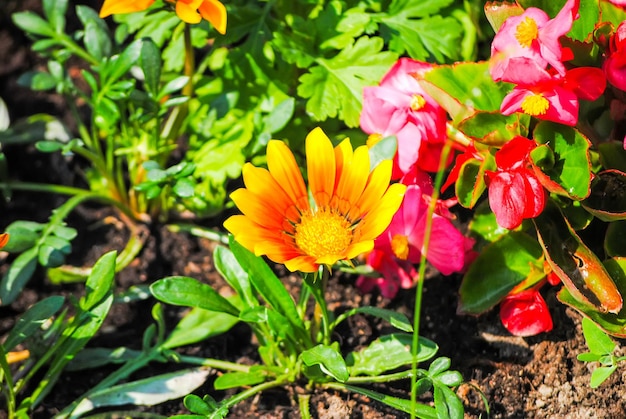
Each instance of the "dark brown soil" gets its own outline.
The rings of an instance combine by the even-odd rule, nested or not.
[[[476,318],[456,315],[460,278],[434,276],[425,282],[421,334],[440,345],[439,355],[452,358],[452,368],[460,371],[466,382],[457,391],[465,403],[468,418],[617,418],[626,416],[626,403],[621,385],[626,382],[626,372],[622,367],[597,390],[589,388],[590,368],[575,358],[578,354],[586,351],[578,314],[560,304],[555,297],[556,287],[548,292],[547,301],[554,319],[555,328],[551,332],[530,338],[511,337],[502,326],[495,311]],[[225,285],[213,267],[211,254],[215,243],[182,233],[174,234],[164,226],[147,226],[150,235],[139,258],[116,278],[117,290],[122,291],[133,285],[150,283],[169,274],[191,276],[222,289]],[[29,41],[10,23],[10,13],[19,9],[37,9],[39,1],[5,1],[0,6],[0,96],[8,103],[13,121],[36,112],[48,112],[65,119],[64,102],[54,95],[34,94],[18,86],[16,80],[20,74],[41,64],[29,50]],[[76,265],[89,265],[109,249],[122,249],[128,233],[116,223],[101,223],[105,216],[114,214],[107,208],[85,206],[70,216],[68,223],[79,230],[70,262]],[[142,332],[153,322],[150,313],[154,300],[115,305],[100,333],[89,346],[140,348]],[[13,177],[23,180],[71,183],[77,181],[73,162],[37,153],[31,147],[6,147],[5,151]],[[312,416],[323,418],[393,418],[407,416],[362,396],[334,392],[317,392],[312,395]],[[376,295],[361,295],[354,285],[354,277],[336,274],[329,283],[329,300],[331,309],[338,313],[355,306],[372,305],[397,310],[412,318],[415,297],[412,290],[402,292],[391,301]],[[226,334],[184,349],[185,353],[247,363],[257,362],[258,358],[251,334],[245,325],[238,325]],[[112,369],[101,368],[88,373],[65,373],[52,392],[34,414],[32,418],[48,419],[106,376]],[[9,331],[18,316],[37,300],[53,294],[82,295],[82,285],[53,286],[39,270],[28,287],[14,304],[0,308],[0,339]],[[289,418],[299,416],[299,410],[294,400],[295,389],[269,391],[237,406],[229,417]],[[64,198],[15,192],[11,200],[1,207],[0,230],[16,219],[45,221],[53,208],[63,202]],[[366,344],[388,330],[384,323],[358,315],[340,329],[342,348],[347,350]],[[136,412],[151,412],[166,416],[186,412],[179,400],[152,407],[127,407],[129,418]],[[156,363],[135,374],[133,378],[146,377],[179,368],[178,365]],[[373,388],[382,392],[408,398],[408,381]],[[297,293],[301,282],[278,265],[276,269],[290,289]],[[226,394],[213,391],[210,380],[194,393],[201,395],[211,393],[217,400]],[[166,311],[168,322],[172,325],[181,313],[181,309],[170,307]],[[220,228],[221,219],[205,220],[206,226]],[[3,254],[4,270],[11,259]],[[488,410],[482,402],[481,391],[488,402]],[[0,406],[0,418],[7,417]]]

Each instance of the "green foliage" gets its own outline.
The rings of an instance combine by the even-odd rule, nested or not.
[[[617,369],[618,363],[626,360],[626,356],[618,357],[614,355],[616,344],[601,328],[590,319],[585,317],[582,322],[583,334],[590,352],[578,354],[577,359],[584,362],[597,362],[601,364],[592,371],[590,385],[593,388],[597,388]]]

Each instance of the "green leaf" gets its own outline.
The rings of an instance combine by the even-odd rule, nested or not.
[[[33,274],[37,265],[37,260],[38,248],[31,248],[20,254],[13,262],[2,278],[0,285],[0,305],[6,305],[11,304],[20,293]]]
[[[604,240],[604,248],[607,255],[611,257],[620,256],[626,256],[626,242],[623,237],[626,237],[626,220],[622,220],[620,221],[616,221],[609,223]]]
[[[252,369],[248,372],[227,372],[217,377],[214,382],[214,388],[217,390],[224,390],[232,388],[249,386],[258,384],[264,382],[267,377],[267,373],[261,369],[252,367]]]
[[[464,313],[471,314],[479,314],[488,310],[500,302],[514,287],[532,274],[537,275],[543,275],[543,253],[540,245],[535,239],[524,233],[513,231],[485,247],[475,261],[471,264],[464,277],[460,287],[460,297],[459,310]]]
[[[190,277],[178,276],[172,276],[158,280],[150,286],[151,293],[159,300],[169,304],[190,307],[197,307],[212,311],[221,312],[237,317],[240,311],[210,286]]]
[[[374,169],[381,162],[385,160],[392,160],[396,154],[397,148],[397,138],[394,136],[388,136],[375,143],[372,147],[369,147],[370,167],[370,171]]]
[[[213,256],[215,268],[242,299],[244,303],[247,307],[255,307],[259,305],[258,301],[254,295],[250,283],[248,274],[241,266],[230,249],[224,246],[217,246],[214,251]]]
[[[485,180],[485,171],[495,169],[495,160],[491,154],[487,154],[484,159],[480,160],[472,158],[464,162],[460,168],[459,175],[455,183],[455,193],[459,201],[459,204],[466,208],[473,208],[477,203],[487,187]]]
[[[273,134],[284,128],[290,120],[294,114],[295,106],[295,98],[289,97],[276,105],[276,107],[265,117],[263,119],[264,124],[263,131]]]
[[[48,22],[47,22],[34,12],[27,11],[25,12],[19,12],[15,13],[11,16],[15,25],[26,32],[42,36],[54,36],[54,31]]]
[[[25,86],[33,90],[40,91],[45,91],[50,90],[56,87],[58,82],[56,78],[50,74],[46,72],[34,71],[30,71],[21,75],[18,80],[18,85]]]
[[[6,339],[2,345],[6,352],[13,349],[40,329],[42,325],[62,307],[65,298],[61,296],[50,296],[36,303],[31,307],[18,319],[16,323],[11,329]]]
[[[601,355],[589,352],[585,352],[577,355],[577,360],[584,362],[599,362],[599,361],[603,355]]]
[[[353,392],[365,395],[366,396],[406,413],[412,414],[421,419],[439,419],[435,408],[421,403],[413,403],[409,400],[402,399],[352,385],[345,385],[345,388]]]
[[[437,417],[440,419],[446,418],[447,419],[464,419],[464,411],[463,404],[457,395],[447,387],[442,385],[438,385],[434,384],[434,402],[437,413]]]
[[[591,320],[608,334],[621,338],[626,338],[626,310],[623,305],[621,311],[615,314],[609,312],[601,313],[597,308],[574,297],[567,287],[562,287],[557,296],[561,302],[573,308]],[[603,262],[606,269],[616,286],[621,295],[626,295],[626,258],[612,258]]]
[[[623,146],[623,143],[619,142],[603,142],[597,145],[601,165],[605,169],[615,169],[626,173],[626,151]]]
[[[44,14],[51,26],[56,32],[60,34],[65,32],[65,14],[67,10],[68,0],[43,0],[43,4]]]
[[[186,314],[177,324],[162,346],[170,349],[178,347],[197,343],[226,332],[239,322],[239,319],[228,314],[219,312],[206,310],[201,308],[195,307]]]
[[[186,396],[205,382],[211,370],[202,368],[192,368],[155,376],[106,388],[91,394],[80,402],[72,412],[72,417],[78,417],[96,408],[111,406],[130,405],[150,406]]]
[[[563,216],[556,204],[549,201],[541,214],[533,219],[546,260],[554,273],[558,276],[574,297],[598,310],[605,312],[617,313],[621,310],[623,303],[622,296],[608,273],[598,258],[582,241]]]
[[[80,300],[79,306],[85,311],[88,311],[100,303],[110,294],[115,274],[115,270],[117,251],[110,251],[99,258],[93,267],[85,284],[86,290],[86,294],[84,298]]]
[[[381,51],[383,47],[383,39],[376,37],[369,38],[365,36],[358,39],[355,44],[342,50],[334,57],[329,59],[318,58],[315,66],[309,68],[309,72],[300,77],[300,84],[297,90],[299,95],[307,100],[306,109],[316,120],[323,121],[329,118],[339,117],[350,127],[358,127],[362,100],[362,91],[365,86],[378,84],[379,81],[397,59],[397,55],[388,51]]]
[[[499,113],[482,112],[478,112],[465,119],[459,124],[458,129],[468,136],[472,137],[477,141],[490,146],[501,146],[516,136],[527,136],[528,132],[528,125],[530,121],[530,117],[526,114],[516,113],[506,116]]]
[[[412,334],[399,334],[401,333],[383,336],[375,340],[367,347],[359,351],[351,352],[346,358],[346,362],[348,366],[351,376],[364,375],[374,376],[382,373],[402,366],[411,364],[413,360],[411,351],[413,339]],[[425,361],[433,357],[438,350],[438,346],[433,342],[420,336],[419,339],[416,361],[420,362]]]
[[[578,11],[578,16],[573,22],[571,30],[568,32],[567,37],[576,41],[587,42],[592,41],[591,37],[596,26],[601,21],[599,3],[597,0],[580,0]],[[603,16],[601,20],[605,20]]]
[[[393,326],[400,330],[407,332],[412,332],[413,328],[411,323],[405,315],[396,311],[380,308],[378,307],[365,306],[352,309],[343,315],[346,316],[351,316],[357,314],[366,314],[380,318],[388,322]]]
[[[590,351],[594,354],[603,355],[612,354],[616,347],[616,343],[598,326],[594,322],[585,316],[582,320],[582,327],[585,340]]]
[[[596,368],[592,373],[590,383],[590,388],[596,388],[600,386],[605,380],[609,378],[612,373],[617,369],[617,365],[608,367],[602,366]]]
[[[510,85],[506,83],[497,83],[493,81],[489,72],[489,65],[486,61],[479,63],[464,63],[448,66],[444,65],[435,67],[424,74],[424,80],[419,82],[422,87],[449,112],[455,122],[459,122],[470,115],[475,111],[494,112],[499,112],[500,106],[503,99],[510,90]]]
[[[590,141],[578,131],[571,127],[547,121],[542,121],[537,124],[532,136],[538,144],[544,144],[550,147],[554,154],[555,161],[552,167],[543,169],[537,166],[535,172],[544,186],[551,192],[563,195],[578,200],[584,199],[588,195],[591,182],[591,166],[589,154]],[[531,162],[535,156],[531,151]]]
[[[437,62],[444,62],[445,58],[460,58],[460,43],[462,32],[462,28],[459,22],[451,17],[444,17],[437,13],[441,9],[449,5],[453,0],[433,0],[426,2],[418,2],[411,0],[393,0],[385,14],[373,16],[374,20],[378,21],[389,28],[382,28],[383,34],[389,34],[390,40],[389,45],[391,50],[401,55],[407,52],[409,56],[415,59],[424,61],[433,56]],[[410,38],[411,42],[407,42]]]
[[[593,215],[604,221],[626,220],[626,173],[615,170],[608,170],[600,172],[596,175],[591,183],[591,190],[589,196],[582,202],[582,206]]]
[[[4,231],[9,234],[9,241],[2,250],[14,253],[20,253],[30,248],[34,247],[37,241],[41,236],[41,232],[45,225],[39,223],[19,220],[10,224]]]
[[[305,365],[310,367],[316,365],[318,365],[323,372],[338,381],[345,382],[350,376],[347,368],[346,363],[340,353],[332,347],[320,344],[310,349],[304,351],[300,354],[300,358]]]
[[[429,367],[428,372],[432,377],[443,372],[449,369],[451,365],[451,359],[446,357],[439,357],[432,362]]]
[[[181,178],[176,181],[172,190],[175,195],[181,198],[188,198],[194,196],[196,183],[194,180],[187,178]]]
[[[161,73],[162,62],[159,48],[157,46],[150,38],[146,38],[141,45],[140,61],[140,65],[144,75],[144,83],[147,91],[155,97],[158,96]]]
[[[294,326],[300,330],[304,330],[304,326],[296,308],[294,301],[284,285],[264,261],[261,257],[256,256],[237,242],[232,235],[229,238],[229,243],[231,250],[243,269],[249,274],[250,281],[267,303],[275,310],[282,315]]]

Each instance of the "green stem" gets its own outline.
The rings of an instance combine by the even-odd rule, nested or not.
[[[313,340],[317,342],[317,335],[321,327],[322,330],[322,343],[326,345],[330,345],[330,320],[327,306],[325,298],[326,290],[330,274],[329,269],[325,266],[323,266],[321,276],[317,282],[315,277],[312,279],[309,278],[306,282],[310,289],[314,297],[316,303],[315,305],[311,328],[311,336]]]
[[[15,412],[15,405],[16,401],[15,396],[15,391],[14,387],[13,378],[10,366],[7,362],[6,353],[3,346],[0,343],[0,368],[3,373],[0,377],[0,383],[2,383],[2,394],[3,392],[5,397],[7,408],[7,414],[9,419],[14,418]],[[6,349],[10,351],[10,348]]]
[[[234,395],[229,398],[222,401],[221,404],[223,407],[228,409],[233,406],[242,401],[256,394],[268,389],[281,386],[287,381],[286,377],[280,377],[275,380],[259,384],[241,392]]]
[[[432,228],[433,217],[439,195],[439,191],[443,182],[444,170],[453,141],[447,140],[442,150],[437,174],[436,175],[432,193],[428,208],[424,233],[420,263],[418,274],[418,280],[416,290],[416,300],[414,310],[414,319],[412,349],[412,359],[411,396],[411,419],[415,418],[415,408],[417,405],[417,387],[416,382],[418,361],[417,357],[419,341],[419,331],[422,301],[423,289],[427,256]]]
[[[191,224],[183,223],[175,223],[171,224],[168,224],[167,227],[170,231],[176,233],[181,232],[185,232],[197,237],[204,238],[216,242],[224,244],[228,244],[228,234],[223,233],[215,231],[199,226]]]
[[[191,356],[181,355],[177,355],[177,359],[182,363],[187,363],[187,364],[204,366],[222,370],[227,371],[234,371],[246,373],[250,372],[250,366],[216,359],[208,358],[204,358]]]

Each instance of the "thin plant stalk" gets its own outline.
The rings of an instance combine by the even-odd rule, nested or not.
[[[435,179],[432,193],[428,208],[425,227],[417,282],[414,312],[413,339],[412,343],[411,394],[411,419],[415,418],[415,409],[417,405],[417,356],[419,341],[419,331],[422,301],[424,277],[425,277],[426,261],[429,245],[432,228],[432,222],[435,209],[440,192],[441,185],[443,184],[444,171],[448,157],[452,147],[453,141],[447,140],[444,145],[440,158],[438,170]]]

